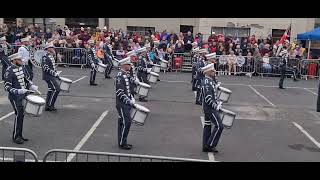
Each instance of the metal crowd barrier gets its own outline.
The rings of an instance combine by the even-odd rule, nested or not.
[[[169,62],[169,67],[174,71],[192,71],[192,66],[191,53],[173,53]]]
[[[256,64],[257,64],[255,60],[252,56],[235,56],[234,60],[233,61],[229,61],[229,56],[227,55],[217,55],[216,61],[215,68],[219,76],[220,75],[226,75],[233,74],[234,72],[237,74],[246,74],[250,76],[250,78],[255,71]],[[231,66],[230,72],[229,74],[229,69]]]
[[[300,71],[301,77],[307,80],[309,78],[318,78],[320,77],[319,74],[320,73],[319,71],[320,65],[319,67],[320,62],[320,59],[302,59],[300,62],[299,73]]]
[[[2,162],[38,162],[38,157],[35,152],[29,149],[25,148],[6,147],[5,147],[0,147],[0,157]]]
[[[56,64],[60,65],[64,65],[68,66],[73,65],[78,65],[82,67],[88,64],[87,59],[87,50],[83,48],[69,48],[59,47],[55,47],[55,49],[57,56],[57,62]]]
[[[134,154],[112,153],[106,152],[84,151],[79,151],[60,149],[53,149],[49,151],[44,155],[43,162],[53,161],[56,162],[211,162],[213,161],[197,159],[180,158],[170,157],[158,156],[140,155]]]

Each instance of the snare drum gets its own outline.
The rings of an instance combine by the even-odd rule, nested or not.
[[[221,108],[219,111],[221,120],[222,120],[222,125],[223,123],[224,127],[229,128],[231,128],[235,119],[236,115],[234,112]]]
[[[158,79],[159,76],[160,75],[154,72],[150,72],[150,74],[148,76],[148,81],[152,83],[156,83]]]
[[[159,73],[161,69],[161,65],[155,64],[154,64],[152,68],[152,72]]]
[[[69,92],[70,87],[73,81],[67,78],[61,77],[60,78],[60,90],[62,91]]]
[[[227,103],[230,98],[230,97],[232,93],[233,92],[228,89],[220,86],[219,85],[218,92],[218,99],[223,102],[226,103]]]
[[[27,97],[26,95],[26,99],[25,112],[27,113],[35,116],[39,116],[41,115],[44,108],[45,102],[45,100],[41,97],[34,95],[28,95]]]
[[[151,86],[145,83],[139,82],[139,84],[137,88],[137,94],[141,95],[142,96],[147,97],[148,95],[149,90],[151,87]]]
[[[107,67],[105,64],[100,63],[99,62],[97,71],[101,73],[104,73]]]
[[[164,60],[161,59],[161,63],[160,66],[164,69],[166,69],[168,66],[168,61]]]
[[[135,124],[143,126],[150,112],[150,110],[143,106],[138,104],[135,104],[134,108],[131,109],[131,114],[132,122]]]

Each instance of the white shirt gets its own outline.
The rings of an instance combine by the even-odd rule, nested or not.
[[[23,65],[28,65],[28,64],[30,57],[30,53],[27,47],[23,45],[18,49],[18,54],[19,52],[22,58]]]

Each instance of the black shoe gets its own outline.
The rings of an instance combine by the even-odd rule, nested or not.
[[[203,145],[202,151],[205,152],[212,152],[212,148],[209,147],[205,145],[204,147]]]
[[[109,76],[105,76],[106,79],[110,79],[112,78],[108,75]]]
[[[24,141],[29,141],[29,139],[22,137],[20,138]]]
[[[160,79],[157,79],[157,81],[160,81]]]
[[[134,147],[130,144],[127,144],[127,146],[129,146],[130,148]]]
[[[124,145],[120,145],[119,147],[120,149],[129,150],[132,148],[126,144]]]
[[[300,81],[296,78],[294,79],[292,80],[294,81]]]
[[[90,83],[91,86],[97,86],[97,84],[95,83]]]
[[[146,102],[149,101],[143,98],[139,98],[139,101],[142,102]]]
[[[218,153],[219,151],[215,148],[211,148],[212,152],[214,153]]]
[[[13,140],[15,142],[13,143],[19,144],[23,144],[24,142],[22,138],[19,137]]]
[[[45,107],[45,111],[57,111],[57,109],[53,107]]]
[[[278,88],[282,89],[286,89],[287,88],[281,87]]]
[[[203,105],[199,102],[195,102],[195,104],[199,105]]]

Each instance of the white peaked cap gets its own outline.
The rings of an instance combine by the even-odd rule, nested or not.
[[[21,59],[22,57],[20,53],[17,53],[13,54],[8,57],[11,61],[15,59]]]
[[[216,53],[213,53],[205,55],[207,59],[211,59],[216,58]]]
[[[211,70],[215,70],[214,65],[215,64],[211,63],[202,68],[203,72],[207,72]]]

